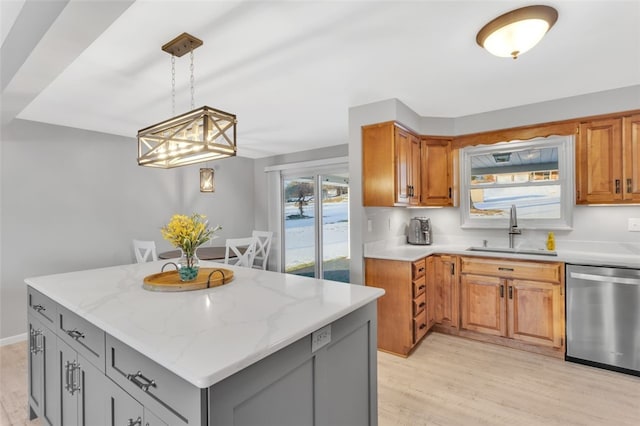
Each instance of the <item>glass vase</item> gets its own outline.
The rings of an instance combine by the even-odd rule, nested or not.
[[[195,252],[192,254],[187,254],[183,251],[182,255],[178,262],[178,271],[181,281],[186,282],[195,280],[197,277],[199,269],[199,260]]]

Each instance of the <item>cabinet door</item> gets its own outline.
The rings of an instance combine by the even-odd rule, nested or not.
[[[143,426],[144,410],[142,405],[135,399],[110,380],[105,380],[106,385],[105,388],[107,395],[107,425],[136,426]]]
[[[79,374],[80,386],[80,390],[77,394],[79,399],[79,424],[86,426],[96,426],[105,425],[107,414],[106,408],[107,403],[106,378],[104,374],[83,357],[78,354],[78,360],[80,367]]]
[[[409,204],[410,194],[410,182],[411,162],[412,146],[410,133],[401,129],[396,127],[395,130],[395,163],[396,169],[395,190],[395,204]]]
[[[168,426],[168,424],[162,420],[152,412],[150,410],[145,407],[144,410],[144,426]]]
[[[45,326],[42,330],[42,360],[44,369],[42,386],[43,398],[41,417],[43,424],[51,426],[55,426],[59,425],[59,416],[60,386],[59,382],[60,378],[58,367],[57,354],[57,335],[50,329]]]
[[[436,300],[435,281],[434,262],[434,258],[431,256],[426,259],[426,318],[428,330],[435,325],[436,321]]]
[[[608,119],[581,124],[577,150],[577,203],[609,203],[622,200],[623,195],[622,168],[622,119]]]
[[[509,280],[508,285],[508,337],[530,343],[558,348],[563,347],[564,323],[564,308],[561,284],[553,284],[549,283],[523,280]]]
[[[623,126],[624,130],[623,143],[624,179],[623,177],[624,199],[634,202],[640,202],[640,113],[632,116],[623,118]]]
[[[421,144],[421,205],[432,206],[453,206],[451,194],[452,188],[451,171],[452,167],[451,156],[451,144],[450,140],[433,139],[422,139]]]
[[[66,426],[73,426],[78,425],[78,397],[80,386],[80,369],[78,365],[77,353],[62,340],[58,338],[57,343],[57,350],[58,354],[57,358],[58,364],[55,369],[60,372],[60,424]]]
[[[411,147],[411,157],[409,185],[410,189],[409,205],[419,205],[421,198],[421,154],[420,156],[421,148],[419,138],[413,135],[410,135]]]
[[[459,328],[459,298],[456,274],[456,256],[436,256],[434,259],[434,266],[436,278],[436,319],[439,324]]]
[[[496,277],[477,275],[463,274],[461,278],[461,316],[462,328],[487,334],[502,336],[507,336],[507,330],[505,292],[505,280]]]

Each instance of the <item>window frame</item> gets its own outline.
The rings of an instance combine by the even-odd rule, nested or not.
[[[513,151],[536,148],[558,148],[558,168],[560,178],[553,184],[559,184],[561,189],[560,218],[548,219],[536,219],[518,218],[518,227],[524,229],[567,230],[572,230],[573,208],[575,201],[575,137],[571,135],[553,135],[546,137],[542,137],[526,140],[516,140],[485,145],[468,146],[460,150],[460,224],[462,228],[467,229],[479,228],[484,229],[506,229],[509,225],[509,218],[471,218],[470,213],[470,202],[471,156],[479,154],[489,154],[503,152],[507,149]],[[531,184],[531,186],[536,186],[540,184]],[[526,184],[518,186],[529,186]]]

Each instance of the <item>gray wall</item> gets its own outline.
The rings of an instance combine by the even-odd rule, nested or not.
[[[361,125],[394,120],[401,122],[421,134],[452,136],[601,114],[640,109],[640,85],[540,103],[453,119],[421,117],[396,99],[354,107],[349,110],[349,152],[351,228],[351,279],[353,283],[363,283],[363,243],[391,239],[403,236],[410,217],[427,216],[432,218],[435,243],[442,242],[455,238],[467,238],[479,243],[483,239],[498,240],[505,238],[501,230],[462,230],[459,226],[459,210],[455,208],[434,209],[366,208],[362,207],[362,187],[361,180],[362,166]],[[626,231],[627,217],[640,217],[640,206],[585,207],[580,205],[574,209],[574,230],[556,233],[558,242],[568,240],[638,242],[638,234]],[[542,240],[546,234],[543,230],[526,232],[525,237],[533,242]],[[371,220],[372,230],[368,231],[367,220]]]
[[[167,170],[139,167],[136,162],[137,144],[135,139],[21,120],[15,120],[1,129],[0,158],[1,195],[0,242],[0,340],[26,332],[26,288],[23,281],[25,277],[107,266],[134,262],[132,238],[155,240],[160,252],[172,248],[160,235],[160,229],[174,213],[204,213],[213,224],[221,224],[225,227],[213,245],[224,245],[224,237],[250,235],[253,224],[253,160],[240,158],[222,159],[211,165],[216,169],[217,192],[203,195],[199,191],[199,166]]]

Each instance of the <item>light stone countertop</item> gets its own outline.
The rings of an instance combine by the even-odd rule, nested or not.
[[[373,258],[406,261],[415,261],[433,254],[445,254],[502,258],[543,261],[558,261],[567,263],[600,266],[606,266],[623,267],[640,269],[640,244],[626,243],[592,242],[577,242],[557,243],[556,256],[513,253],[474,251],[466,250],[475,244],[457,242],[450,244],[416,245],[404,244],[394,244],[394,241],[365,243],[364,258]]]
[[[159,272],[166,260],[30,278],[25,279],[26,283],[52,299],[199,388],[206,388],[258,361],[324,326],[373,301],[385,293],[381,289],[219,264],[211,262],[200,262],[203,267],[222,267],[234,270],[235,279],[228,284],[215,288],[182,292],[156,292],[143,289],[142,285],[144,276]]]

